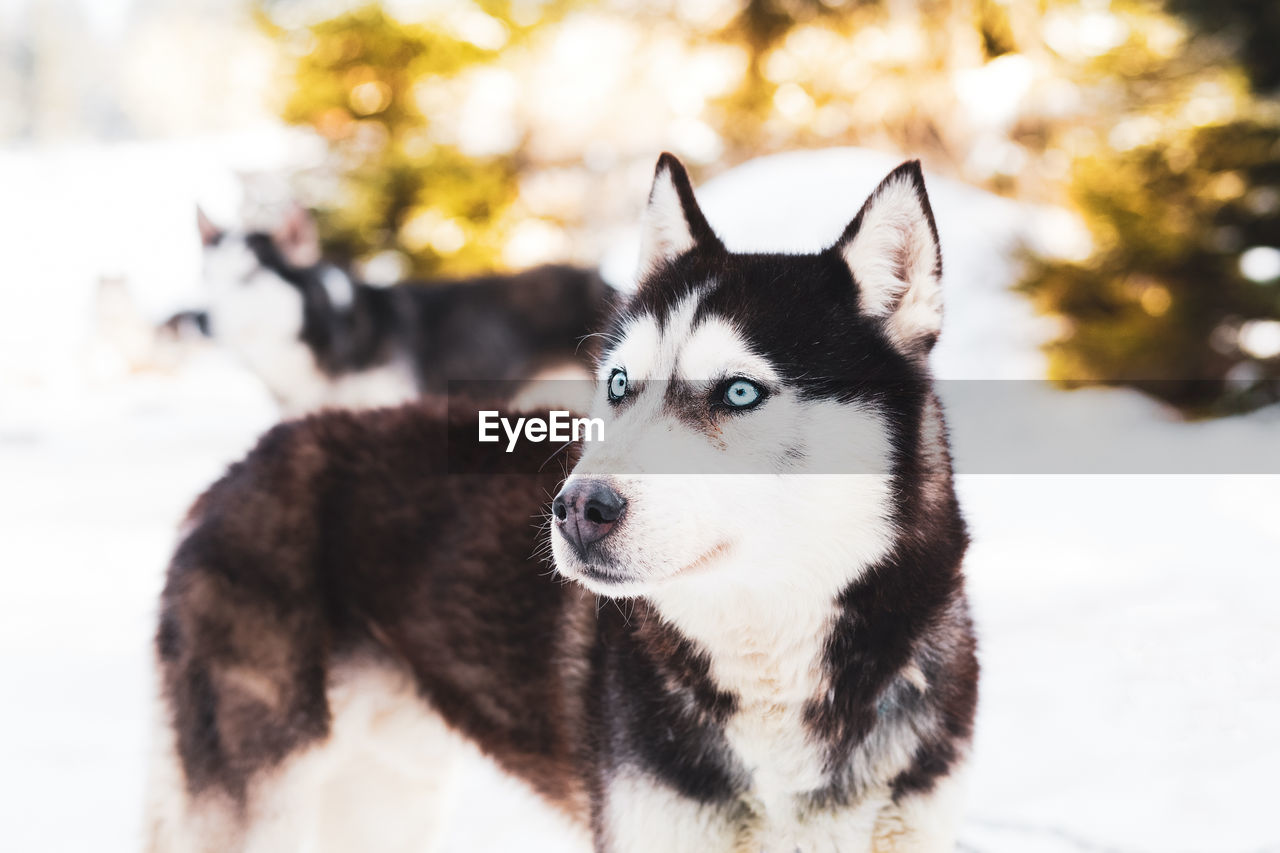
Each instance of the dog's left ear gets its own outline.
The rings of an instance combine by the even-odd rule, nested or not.
[[[225,232],[214,224],[201,207],[197,205],[196,210],[196,223],[203,247],[208,248],[217,245]]]
[[[678,159],[670,153],[663,153],[657,163],[653,182],[643,220],[639,269],[639,276],[641,280],[662,266],[698,246],[721,246],[720,242],[697,204],[687,172]]]
[[[866,315],[881,318],[894,344],[907,351],[927,352],[937,340],[942,320],[941,277],[942,265],[938,235],[918,159],[901,164],[880,183],[834,247],[851,271],[858,289],[859,306]]]

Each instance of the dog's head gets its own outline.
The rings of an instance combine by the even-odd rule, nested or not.
[[[354,296],[354,284],[342,270],[319,263],[319,244],[314,222],[305,210],[294,205],[273,232],[219,229],[203,212],[197,209],[197,224],[203,248],[202,274],[208,300],[207,319],[208,334],[232,349],[271,385],[283,367],[301,358],[302,339],[325,333],[332,321],[332,314],[349,306]]]
[[[907,459],[950,470],[926,361],[941,327],[939,242],[918,162],[900,165],[875,189],[845,231],[822,253],[801,255],[745,254],[728,252],[698,208],[687,173],[673,156],[659,159],[645,217],[639,289],[609,329],[592,416],[605,420],[604,440],[586,444],[580,461],[553,502],[552,546],[557,570],[603,595],[629,597],[687,581],[773,586],[792,584],[840,585],[887,552],[893,544],[898,487]]]

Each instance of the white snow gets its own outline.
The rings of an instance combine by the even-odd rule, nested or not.
[[[963,849],[985,853],[1094,850],[1237,853],[1280,847],[1274,813],[1276,760],[1280,757],[1280,476],[1009,476],[963,475],[959,486],[975,539],[967,562],[985,672]],[[114,267],[182,269],[195,243],[178,189],[158,190],[172,201],[152,212],[145,187],[126,200],[115,197],[143,157],[98,150],[76,176],[65,184],[21,177],[52,174],[48,157],[0,152],[0,174],[18,181],[22,193],[0,195],[10,281],[0,292],[0,680],[0,837],[6,850],[138,850],[151,684],[149,653],[157,593],[176,527],[193,497],[246,448],[275,417],[265,393],[240,368],[215,351],[202,351],[170,372],[129,373],[104,363],[85,338],[93,274]],[[1006,292],[1010,266],[1001,248],[1020,209],[961,186],[930,181],[947,258],[949,304],[941,371],[951,376],[1022,377],[1035,370],[1034,335],[1013,334],[1009,319],[1030,314]],[[560,850],[555,825],[524,795],[491,806],[496,773],[478,765],[469,771],[449,849]],[[1171,421],[1159,407],[1125,392],[1098,392],[1089,406],[1131,429],[1143,429],[1177,454],[1220,443],[1274,442],[1280,433],[1275,412],[1192,427]],[[729,234],[728,217],[770,212],[775,246],[802,248],[808,207],[791,210],[790,176],[757,165],[769,204],[709,185],[703,195],[710,220]],[[23,205],[55,211],[97,194],[114,233],[138,232],[125,257],[111,257],[122,244],[66,237],[74,258],[48,257],[57,247],[44,218],[23,229]],[[809,220],[818,245],[830,240],[896,158],[847,151],[798,158],[821,167],[843,157],[849,171],[848,206]],[[959,456],[1001,421],[996,411],[986,423],[956,426]],[[148,310],[167,309],[157,284]],[[1050,408],[1072,397],[1054,392]],[[101,221],[83,211],[77,223]]]

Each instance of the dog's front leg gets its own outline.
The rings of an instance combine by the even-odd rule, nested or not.
[[[964,789],[962,768],[952,768],[949,775],[936,779],[930,791],[906,795],[882,811],[876,826],[874,853],[947,853],[954,850],[964,802]]]

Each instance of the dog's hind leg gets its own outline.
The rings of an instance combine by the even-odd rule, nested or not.
[[[333,720],[329,738],[308,748],[268,774],[251,789],[249,822],[244,847],[247,853],[290,850],[324,853],[362,849],[410,853],[428,853],[437,849],[450,808],[458,766],[467,746],[417,693],[407,674],[371,663],[341,667],[331,678],[328,695]]]
[[[242,804],[216,790],[190,795],[179,764],[161,748],[153,772],[148,824],[150,853],[177,851],[241,851],[245,853],[336,853],[362,849],[406,853],[432,853],[444,832],[458,765],[467,747],[418,694],[408,676],[392,668],[371,662],[343,667],[331,675],[327,695],[332,714],[330,734],[285,758],[279,765],[259,771],[247,786]]]
[[[189,788],[174,741],[174,733],[166,704],[159,703],[156,714],[148,775],[143,828],[145,853],[212,853],[237,850],[243,847],[243,832],[237,804],[228,796],[217,791],[194,795]]]

